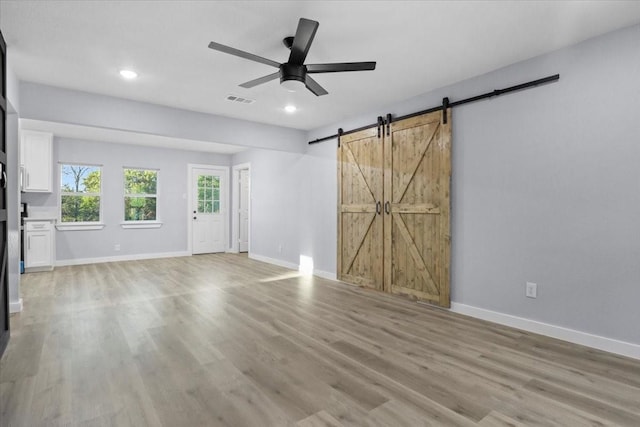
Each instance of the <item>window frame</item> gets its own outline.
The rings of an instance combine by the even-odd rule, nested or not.
[[[103,216],[104,212],[104,186],[103,182],[104,174],[104,165],[79,162],[70,162],[58,162],[58,195],[57,199],[58,203],[58,220],[56,224],[56,229],[63,231],[88,230],[98,230],[104,228]],[[96,168],[100,171],[100,193],[88,193],[66,192],[62,190],[63,166],[80,166]],[[86,221],[64,222],[62,215],[62,196],[88,196],[99,197],[99,217],[98,221]]]
[[[122,194],[122,201],[121,210],[122,220],[120,224],[122,228],[126,229],[145,228],[157,228],[161,227],[159,203],[160,183],[160,169],[158,168],[130,166],[123,166],[122,171],[122,180],[121,184]],[[156,173],[156,188],[155,194],[149,193],[131,194],[127,194],[126,189],[126,178],[125,174],[127,170],[152,171]],[[125,202],[127,197],[132,198],[155,198],[156,204],[155,219],[151,220],[127,220],[125,217]]]

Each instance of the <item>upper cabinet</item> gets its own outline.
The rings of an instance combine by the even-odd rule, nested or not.
[[[53,136],[51,133],[23,130],[21,133],[20,157],[21,165],[21,190],[24,192],[52,192],[52,146]]]

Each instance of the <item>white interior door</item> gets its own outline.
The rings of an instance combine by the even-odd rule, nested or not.
[[[249,232],[249,185],[250,177],[248,169],[239,170],[239,193],[240,197],[239,202],[239,252],[248,252]]]
[[[197,254],[219,252],[225,251],[225,224],[224,217],[226,196],[224,191],[226,187],[225,170],[204,168],[192,168],[192,210],[192,253]]]

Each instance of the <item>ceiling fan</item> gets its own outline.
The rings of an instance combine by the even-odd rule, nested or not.
[[[376,62],[358,62],[314,64],[304,64],[307,55],[319,25],[316,21],[300,18],[295,36],[283,38],[283,42],[291,51],[288,61],[281,64],[275,61],[268,59],[240,50],[214,42],[209,42],[208,48],[278,68],[278,72],[246,82],[239,86],[246,88],[251,88],[275,79],[279,77],[281,85],[290,90],[294,90],[303,85],[317,96],[326,95],[328,92],[312,78],[308,74],[354,71],[375,70]]]

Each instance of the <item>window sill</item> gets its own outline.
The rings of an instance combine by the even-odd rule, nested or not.
[[[75,231],[96,230],[100,230],[105,227],[105,223],[89,223],[63,224],[57,223],[55,226],[58,231]]]
[[[130,221],[126,222],[121,222],[120,224],[123,229],[141,229],[160,228],[163,223],[159,221]]]

